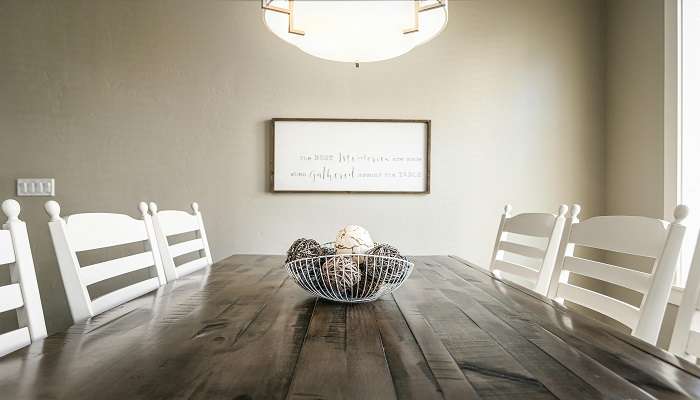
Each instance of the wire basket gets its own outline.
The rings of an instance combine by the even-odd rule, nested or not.
[[[289,274],[298,285],[312,295],[336,302],[355,303],[370,302],[392,292],[402,285],[412,272],[414,264],[405,259],[382,256],[353,254],[349,255],[335,255],[321,256],[296,260],[286,263],[285,266]],[[332,275],[323,270],[328,268],[339,267],[345,274]],[[343,269],[349,260],[353,261],[354,267]]]

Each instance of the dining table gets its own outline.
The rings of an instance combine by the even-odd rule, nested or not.
[[[284,257],[269,255],[233,255],[200,271],[167,284],[154,291],[66,329],[0,359],[0,399],[230,399],[592,399],[700,399],[700,369],[692,363],[635,338],[577,310],[500,279],[483,269],[456,256],[428,256],[408,257],[415,266],[410,277],[397,290],[372,302],[351,304],[319,300],[299,287],[284,269]]]

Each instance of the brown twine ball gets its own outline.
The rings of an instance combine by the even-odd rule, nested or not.
[[[328,243],[321,245],[321,256],[331,256],[336,254],[336,250],[332,243],[328,244]]]
[[[287,257],[286,262],[288,263],[299,259],[315,257],[322,255],[323,250],[320,244],[316,240],[312,239],[301,238],[294,241],[287,253]]]
[[[301,238],[294,241],[287,253],[286,263],[293,263],[289,266],[299,278],[298,283],[307,290],[314,291],[318,290],[323,286],[321,282],[321,266],[328,258],[322,256],[330,256],[335,255],[335,248],[326,244],[322,245],[312,239]]]
[[[402,278],[405,272],[406,265],[403,261],[407,261],[406,257],[402,256],[398,249],[388,244],[377,244],[366,254],[370,255],[391,258],[382,258],[368,257],[365,274],[373,279],[378,279],[385,283],[390,284],[398,283]]]
[[[359,266],[349,257],[334,257],[327,260],[321,268],[321,278],[328,289],[336,291],[340,293],[350,290],[361,280],[362,276]]]
[[[321,270],[318,259],[316,258],[312,258],[310,259],[301,259],[291,263],[290,266],[291,270],[295,273],[298,278],[297,281],[301,286],[308,290],[316,290],[320,286]]]

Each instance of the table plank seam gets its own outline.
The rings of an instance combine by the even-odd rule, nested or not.
[[[139,308],[135,308],[131,310],[130,310],[125,313],[120,315],[115,318],[112,319],[107,322],[85,332],[86,333],[83,334],[88,335],[101,329],[110,325],[135,312],[139,310]]]
[[[304,334],[304,338],[299,348],[299,352],[297,353],[292,372],[290,375],[289,384],[286,391],[284,398],[287,399],[289,398],[291,389],[296,376],[298,363],[303,349],[308,337],[309,329],[310,325],[311,325],[310,321],[313,320],[313,317],[316,312],[319,299],[316,298],[309,318],[309,322],[306,326]]]
[[[265,304],[258,308],[255,314],[255,316],[248,321],[244,328],[240,330],[236,336],[231,343],[230,347],[234,347],[237,342],[248,330],[252,325],[262,315],[264,310],[268,307],[268,303],[266,300]],[[288,281],[289,277],[285,277],[282,281],[267,297],[268,300],[272,298],[280,291],[287,281]],[[231,306],[238,303],[241,298],[237,298],[235,302]],[[220,316],[223,312],[219,314]]]
[[[390,294],[397,305],[406,324],[414,338],[422,355],[426,362],[433,377],[437,383],[442,395],[444,399],[447,399],[447,388],[444,388],[442,382],[447,381],[451,381],[459,383],[465,383],[469,389],[463,395],[470,395],[476,399],[480,398],[473,384],[462,372],[457,362],[449,351],[445,348],[441,341],[438,340],[439,344],[452,362],[459,370],[460,378],[454,377],[447,374],[435,374],[440,371],[448,372],[452,372],[448,366],[440,367],[435,364],[443,361],[439,359],[434,360],[426,354],[425,344],[419,338],[416,334],[414,323],[410,322],[406,314],[405,305],[403,308],[396,297],[396,293]],[[421,319],[430,330],[434,331],[426,319],[421,316]]]
[[[389,363],[388,357],[386,353],[386,349],[384,343],[385,339],[382,334],[380,326],[380,321],[379,321],[375,312],[376,308],[372,307],[372,313],[375,324],[377,327],[377,332],[380,346],[383,357],[384,366],[389,373],[392,383],[394,391],[396,398],[398,397],[399,390],[396,385],[396,381],[393,374],[391,373],[391,369]]]

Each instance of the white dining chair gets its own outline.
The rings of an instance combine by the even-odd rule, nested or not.
[[[212,264],[212,258],[202,217],[198,204],[194,201],[191,205],[193,213],[177,210],[165,210],[159,211],[156,203],[151,202],[149,206],[153,219],[156,236],[167,280],[172,281],[206,267]],[[169,245],[169,237],[185,233],[193,233],[197,238]],[[179,265],[175,264],[175,258],[196,252],[197,258]]]
[[[45,208],[50,217],[49,228],[72,316],[75,322],[81,321],[157,289],[166,282],[151,220],[146,202],[142,202],[139,206],[142,216],[141,221],[124,214],[100,213],[91,213],[75,214],[62,219],[60,215],[60,205],[54,201],[50,201],[45,204]],[[139,242],[144,243],[144,252],[83,266],[78,262],[78,253]],[[115,277],[147,268],[149,274],[149,278],[113,291],[91,300],[87,286]]]
[[[692,362],[696,362],[698,357],[700,357],[700,311],[699,307],[700,293],[700,234],[696,244],[691,266],[677,314],[669,348],[669,351]]]
[[[0,265],[9,265],[11,283],[0,287],[0,313],[15,310],[19,328],[0,335],[0,357],[19,349],[47,336],[45,323],[32,255],[25,223],[19,219],[20,206],[17,201],[10,199],[4,201],[1,208],[8,219],[0,231]]]
[[[565,216],[568,209],[567,205],[561,205],[557,214],[543,213],[523,213],[511,217],[512,205],[506,205],[501,219],[490,265],[491,272],[497,277],[512,280],[540,294],[546,295],[556,259],[565,223]],[[513,233],[526,238],[542,238],[546,240],[545,244],[541,247],[516,242],[511,239]],[[507,252],[532,260],[534,265],[528,266],[505,260]]]
[[[680,223],[688,216],[688,208],[682,204],[675,208],[673,222],[639,216],[598,216],[579,222],[578,217],[581,208],[575,204],[565,226],[562,243],[549,290],[548,296],[560,302],[568,301],[586,307],[616,320],[629,327],[633,336],[655,345],[658,337],[672,285],[673,278],[686,227]],[[578,246],[644,257],[654,260],[650,274],[643,272],[589,259],[574,255],[574,249]],[[642,299],[639,307],[596,291],[579,286],[569,280],[570,272],[630,289],[641,294]]]

